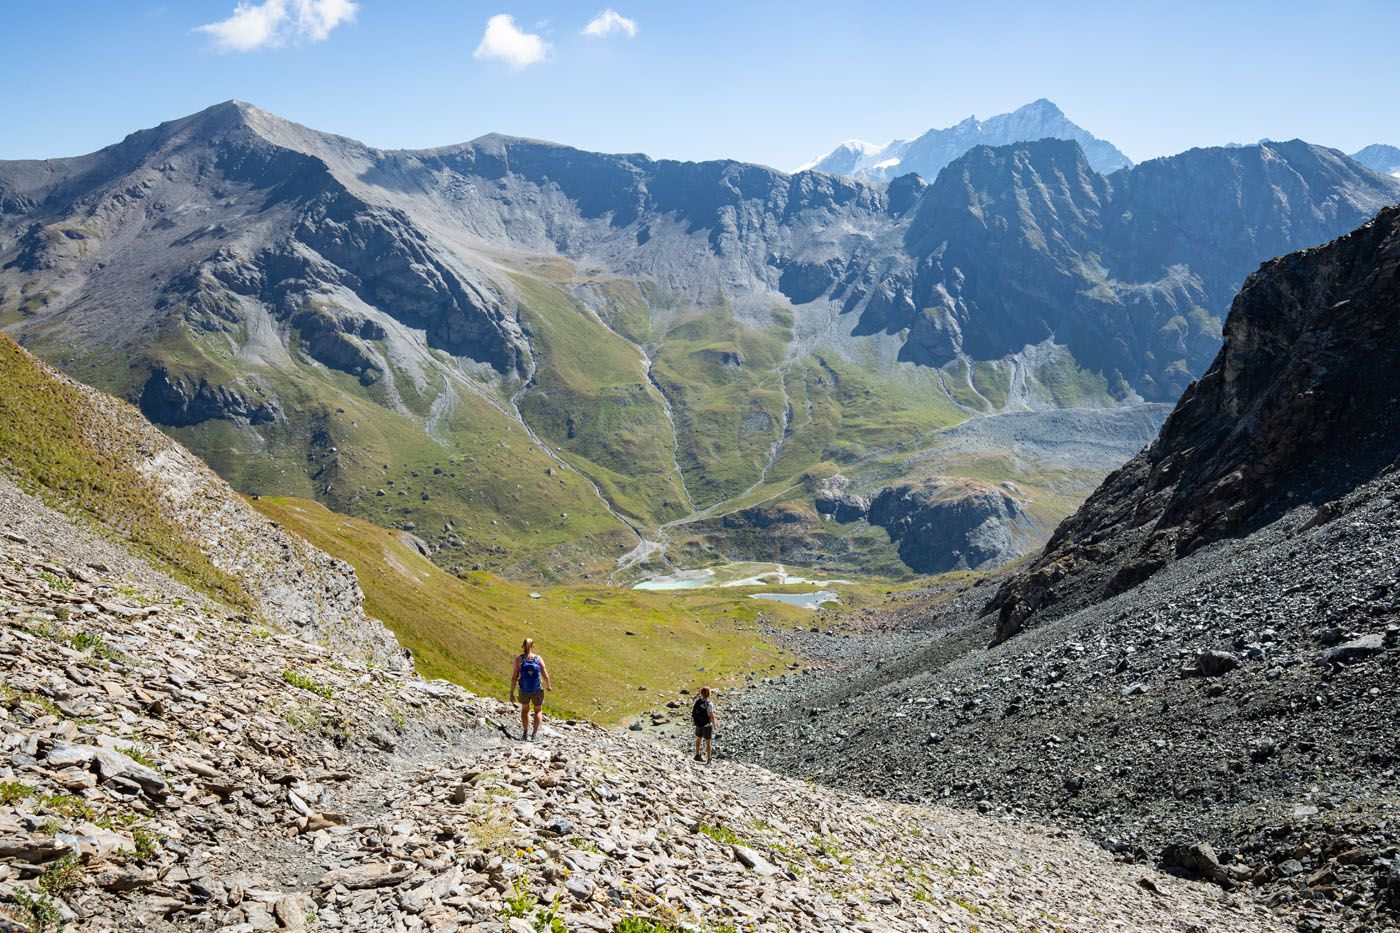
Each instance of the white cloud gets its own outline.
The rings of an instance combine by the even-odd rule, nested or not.
[[[354,20],[358,3],[350,0],[242,0],[228,18],[195,28],[210,37],[216,49],[223,52],[247,52],[266,47],[278,47],[301,41],[319,42],[327,38],[335,27]]]
[[[550,45],[537,34],[527,33],[517,27],[512,16],[508,14],[497,14],[488,20],[484,34],[474,53],[474,57],[480,60],[499,59],[515,69],[521,69],[544,60],[548,57]]]
[[[614,10],[609,8],[601,12],[588,22],[580,34],[595,38],[603,38],[621,34],[630,39],[636,36],[638,29],[635,20],[622,16]]]

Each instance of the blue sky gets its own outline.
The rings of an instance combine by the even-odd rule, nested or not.
[[[1400,145],[1400,76],[1394,64],[1400,5],[1392,0],[1329,2],[1010,2],[638,2],[623,0],[493,3],[435,0],[198,0],[165,3],[0,0],[6,53],[0,59],[0,158],[50,157],[93,151],[133,131],[235,97],[296,121],[384,147],[422,147],[460,142],[493,131],[551,139],[584,148],[687,159],[730,157],[790,168],[850,137],[882,142],[975,115],[990,116],[1043,96],[1056,101],[1072,119],[1139,160],[1199,145],[1297,136],[1350,151],[1376,141]],[[610,4],[616,15],[584,32]]]

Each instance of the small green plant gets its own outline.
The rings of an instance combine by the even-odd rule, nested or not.
[[[70,643],[75,649],[88,652],[97,658],[105,660],[113,659],[116,655],[99,635],[82,630],[71,637]]]
[[[97,825],[102,828],[114,830],[131,828],[139,823],[141,819],[137,814],[130,812],[108,812],[97,816],[93,821]]]
[[[333,698],[334,692],[330,687],[319,683],[305,674],[289,669],[285,669],[282,674],[283,681],[293,686],[313,693],[325,699]]]
[[[116,750],[139,764],[153,769],[158,767],[157,763],[148,752],[135,746],[120,746]]]
[[[681,933],[677,928],[662,923],[651,918],[633,915],[626,917],[614,924],[613,933]]]
[[[702,834],[721,844],[728,845],[745,845],[744,840],[730,829],[721,824],[700,824],[698,831]]]
[[[35,795],[36,789],[32,786],[14,781],[2,781],[0,785],[0,804],[11,805],[21,800],[26,799]]]
[[[62,856],[46,869],[39,877],[38,886],[41,892],[52,897],[61,898],[75,890],[81,885],[85,868],[77,855],[71,852]]]
[[[525,919],[537,905],[537,898],[529,889],[528,879],[523,875],[519,875],[512,884],[512,893],[506,897],[502,909],[502,918],[508,920],[514,918]]]
[[[44,807],[71,819],[93,820],[97,813],[90,803],[75,795],[63,793],[56,793],[43,796],[39,801]]]
[[[12,896],[15,903],[27,916],[30,933],[57,933],[63,929],[63,924],[60,911],[52,898],[45,894],[35,895],[26,889],[17,887]]]
[[[38,576],[51,588],[63,592],[70,592],[73,588],[73,582],[67,579],[61,578],[54,574],[43,570]]]
[[[134,853],[137,858],[143,860],[154,860],[158,855],[162,838],[155,832],[143,826],[138,826],[133,829]]]
[[[284,713],[284,718],[288,725],[300,731],[318,734],[330,740],[338,747],[342,747],[350,738],[349,726],[343,718],[336,714],[324,713],[316,708],[297,704],[290,707]]]
[[[5,684],[0,684],[0,703],[13,710],[19,703],[28,703],[40,707],[44,714],[51,715],[61,719],[65,716],[53,700],[31,691],[17,689]]]
[[[567,927],[563,919],[560,901],[560,896],[557,891],[550,906],[537,909],[534,918],[533,925],[536,933],[567,933]]]

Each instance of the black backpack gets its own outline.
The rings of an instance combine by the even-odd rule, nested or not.
[[[711,721],[711,704],[709,700],[703,697],[697,698],[692,708],[692,717],[694,724],[698,727],[709,725]]]

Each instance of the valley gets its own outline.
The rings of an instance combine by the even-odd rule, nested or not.
[[[683,162],[495,134],[432,149],[383,149],[295,123],[236,99],[139,131],[86,156],[0,162],[0,931],[153,929],[696,933],[1135,930],[1381,932],[1400,920],[1396,657],[1400,657],[1400,431],[1395,417],[1400,249],[1400,164],[1385,144],[1347,153],[1298,139],[1201,148],[1136,162],[1046,101],[879,146],[852,140],[792,173],[729,159]],[[510,670],[530,637],[552,670],[540,735],[522,737]],[[703,685],[717,701],[718,759],[702,761],[691,706]]]
[[[1400,194],[1400,183],[1320,147],[1296,142],[1190,152],[1099,175],[1074,140],[1044,139],[965,149],[930,181],[911,174],[884,185],[728,162],[680,163],[591,153],[502,135],[423,152],[381,150],[299,126],[237,101],[136,133],[89,157],[0,164],[0,314],[22,344],[81,380],[128,399],[247,494],[313,499],[336,511],[416,535],[449,573],[491,572],[538,584],[615,580],[740,558],[812,563],[827,552],[845,572],[904,579],[919,571],[996,566],[1029,553],[1097,482],[1151,436],[1150,413],[1176,396],[1214,352],[1228,296],[1259,260],[1342,233]],[[1103,417],[1112,443],[1066,471],[1045,442],[1012,453],[968,444],[974,428],[945,444],[946,430],[1007,413]],[[897,522],[932,503],[965,514],[968,532],[913,541],[863,517],[833,529],[819,520],[813,492],[839,474],[862,497],[905,497],[874,516]],[[1203,250],[1190,230],[1221,230],[1222,243]],[[775,515],[792,534],[765,543]],[[965,538],[985,520],[996,525],[974,546]],[[1230,201],[1210,196],[1209,185],[1238,192]]]

